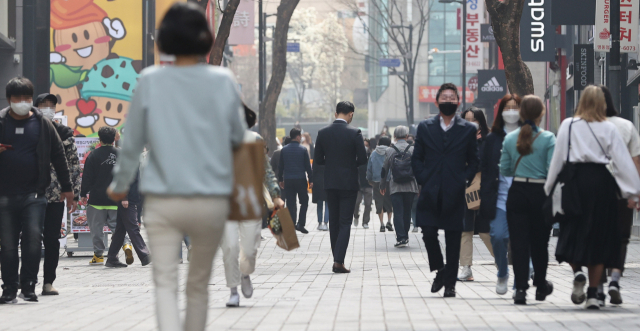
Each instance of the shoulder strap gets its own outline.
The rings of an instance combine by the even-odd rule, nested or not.
[[[401,153],[399,149],[394,145],[392,145],[391,148],[395,149],[397,153]]]
[[[610,156],[607,154],[601,144],[593,131],[588,122],[585,121],[585,122],[590,130],[594,138],[598,144],[601,150],[605,156],[608,160],[611,160]]]
[[[413,145],[408,145],[404,151],[405,155],[407,153],[412,146]]]
[[[521,154],[517,161],[515,167],[514,171],[514,175],[515,177],[515,173],[518,167],[520,162],[524,156],[522,155]],[[532,143],[539,137],[542,132],[542,130],[541,128],[537,135],[533,138]]]

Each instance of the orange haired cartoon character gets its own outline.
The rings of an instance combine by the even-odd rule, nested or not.
[[[83,70],[89,70],[97,63],[108,56],[115,41],[125,38],[126,31],[120,19],[110,19],[105,11],[91,0],[51,0],[51,26],[54,30],[53,34],[54,52],[50,54],[50,63],[55,64],[64,64],[70,67],[78,67]]]

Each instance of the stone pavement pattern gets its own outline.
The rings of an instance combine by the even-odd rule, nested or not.
[[[566,264],[558,265],[553,257],[555,238],[551,239],[549,277],[555,284],[555,292],[544,302],[534,302],[535,288],[529,290],[529,306],[513,306],[510,292],[503,296],[495,294],[495,269],[491,255],[478,237],[474,237],[474,282],[457,283],[457,298],[443,299],[440,294],[429,293],[434,274],[430,273],[424,244],[419,233],[410,233],[410,247],[396,249],[394,232],[380,233],[377,216],[370,229],[353,228],[346,262],[352,274],[332,274],[329,232],[316,231],[317,218],[313,205],[308,215],[308,235],[299,234],[300,248],[289,253],[277,247],[268,230],[264,230],[256,271],[252,277],[255,288],[253,299],[241,298],[241,308],[225,308],[230,290],[226,289],[221,255],[217,255],[209,288],[210,296],[208,330],[372,330],[590,330],[640,330],[640,242],[635,238],[630,245],[627,268],[621,283],[625,304],[619,307],[608,306],[603,311],[586,311],[570,302],[572,279],[570,267]],[[40,297],[40,303],[27,303],[20,299],[18,304],[0,306],[0,330],[155,330],[154,299],[150,267],[141,267],[138,261],[126,269],[110,269],[88,265],[90,256],[61,257],[55,286],[62,294],[54,297]],[[184,308],[184,284],[189,263],[180,264],[180,305]]]

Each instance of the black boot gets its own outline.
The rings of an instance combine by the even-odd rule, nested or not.
[[[10,286],[4,285],[2,285],[3,292],[1,297],[0,295],[0,304],[13,303],[17,302],[16,297],[17,293],[17,289]]]
[[[552,294],[554,288],[552,283],[550,281],[546,281],[546,286],[538,286],[536,292],[536,300],[539,301],[544,301],[548,295]]]
[[[38,302],[38,298],[36,294],[35,295],[35,290],[36,282],[32,281],[29,281],[22,284],[20,298],[24,299],[25,301]]]

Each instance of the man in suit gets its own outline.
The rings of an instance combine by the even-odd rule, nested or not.
[[[360,188],[358,167],[367,164],[367,155],[361,131],[350,126],[354,113],[354,105],[347,101],[342,101],[337,106],[335,115],[336,119],[331,125],[320,130],[316,142],[314,164],[325,165],[325,173],[324,182],[329,210],[329,223],[331,247],[334,258],[333,273],[347,273],[351,271],[345,267],[344,261],[349,241],[352,222],[358,192]]]
[[[305,234],[309,233],[305,228],[309,198],[307,189],[308,185],[312,188],[313,184],[312,170],[309,155],[307,149],[300,145],[301,137],[301,131],[294,127],[290,132],[291,142],[283,148],[280,154],[280,160],[278,170],[278,177],[281,188],[286,188],[286,204],[297,230]],[[299,217],[296,223],[296,217],[297,207],[296,196],[300,202],[300,208]]]
[[[440,111],[439,115],[419,123],[412,159],[412,165],[415,177],[422,188],[418,203],[416,224],[422,228],[423,238],[427,250],[431,271],[437,271],[431,290],[433,294],[445,287],[444,297],[455,297],[455,292],[465,209],[465,190],[476,174],[479,162],[477,152],[476,127],[455,114],[460,102],[457,87],[449,82],[441,86],[436,96],[436,104]],[[440,229],[445,230],[446,250],[446,266],[445,266],[437,234]]]

